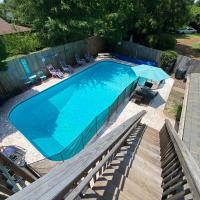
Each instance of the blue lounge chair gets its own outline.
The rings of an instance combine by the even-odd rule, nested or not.
[[[31,82],[32,83],[34,83],[36,80],[37,76],[35,74],[33,75],[30,70],[27,62],[26,59],[22,58],[24,59],[20,59],[20,62],[26,75]]]
[[[37,72],[37,75],[40,79],[42,81],[46,80],[47,77],[42,70],[41,70]]]
[[[34,81],[35,80],[30,80],[27,76],[23,76],[19,79],[24,83],[24,85],[28,86],[27,87],[32,85]]]

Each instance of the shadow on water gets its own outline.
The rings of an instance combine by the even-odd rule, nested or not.
[[[127,65],[124,65],[120,64],[116,67],[111,64],[101,69],[100,65],[99,68],[96,70],[89,70],[88,73],[87,77],[83,77],[85,78],[81,80],[76,83],[76,88],[81,88],[90,85],[96,88],[97,82],[99,86],[100,85],[105,86],[107,82],[112,81],[113,81],[114,77],[130,74],[129,75],[135,76],[135,74],[131,68],[132,67],[126,66],[128,67],[123,67]],[[97,66],[101,63],[97,63],[95,67],[99,67]],[[107,70],[109,71],[109,73],[105,73],[107,72]],[[105,68],[107,67],[110,69],[107,69]],[[116,63],[115,64],[116,66]]]

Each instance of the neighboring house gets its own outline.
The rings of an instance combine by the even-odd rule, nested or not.
[[[22,32],[26,32],[31,30],[31,29],[27,27],[21,26],[10,24],[1,18],[0,19],[0,35],[11,34]]]

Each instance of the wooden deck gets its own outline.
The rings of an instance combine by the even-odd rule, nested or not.
[[[63,163],[62,161],[58,162],[59,161],[55,162],[50,160],[44,159],[30,164],[28,165],[30,168],[31,169],[41,176],[42,176],[50,172],[50,170],[59,165]]]

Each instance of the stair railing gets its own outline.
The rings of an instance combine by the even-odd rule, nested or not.
[[[188,199],[193,199],[200,200],[200,169],[189,151],[186,146],[180,138],[175,130],[172,126],[168,119],[165,124],[160,132],[161,152],[161,158],[162,176],[163,180],[162,185],[163,190],[162,199],[168,199],[172,200],[180,199],[184,199],[188,196]]]
[[[47,174],[42,177],[29,186],[9,197],[8,200],[27,200],[37,199],[52,200],[64,199],[68,198],[68,195],[72,195],[72,197],[77,197],[88,187],[88,183],[92,184],[98,176],[111,161],[116,155],[117,151],[126,139],[138,125],[146,112],[142,111],[135,115],[123,123],[112,131],[89,146],[82,151],[71,159],[65,161],[60,165],[56,167],[51,171]]]

